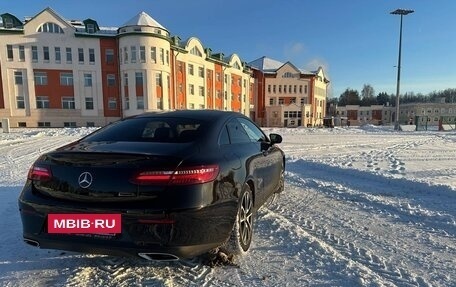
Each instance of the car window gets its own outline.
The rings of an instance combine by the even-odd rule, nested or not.
[[[194,141],[201,136],[205,136],[202,133],[202,128],[206,123],[198,120],[182,118],[133,118],[122,121],[120,121],[100,130],[92,135],[85,138],[84,141],[112,141],[141,142],[145,141],[150,142],[177,143],[182,143]]]
[[[235,119],[228,121],[227,127],[229,135],[230,140],[232,144],[245,143],[251,142],[251,141],[245,130],[241,126],[240,122]]]
[[[236,119],[239,121],[241,125],[244,129],[252,142],[259,142],[266,141],[266,137],[262,131],[254,124],[248,120],[241,118]]]
[[[224,126],[219,137],[219,145],[226,145],[230,144],[229,137],[228,133],[227,128],[228,127]]]

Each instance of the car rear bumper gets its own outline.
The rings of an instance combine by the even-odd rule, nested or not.
[[[188,258],[202,254],[220,245],[228,238],[236,217],[237,205],[235,201],[231,201],[203,207],[180,210],[162,211],[151,212],[146,210],[130,209],[117,210],[98,208],[91,209],[70,207],[63,205],[53,205],[33,202],[19,198],[19,206],[23,227],[23,236],[25,241],[30,244],[45,249],[55,249],[89,253],[123,256],[136,256],[147,253],[153,254],[152,259],[157,255],[164,254],[163,258]],[[121,214],[122,233],[113,235],[89,234],[56,234],[48,233],[47,222],[47,217],[49,213],[58,214],[67,214],[78,213],[95,214],[116,213]]]

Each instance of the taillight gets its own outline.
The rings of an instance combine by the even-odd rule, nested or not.
[[[214,180],[217,176],[219,172],[219,165],[203,165],[201,166],[179,168],[174,171],[148,171],[142,172],[135,177],[134,182],[141,185],[156,185],[160,184],[179,185],[184,185],[199,184],[209,182]]]
[[[29,171],[28,175],[28,179],[32,180],[45,181],[49,180],[52,178],[52,174],[50,169],[46,167],[34,166],[32,166]]]

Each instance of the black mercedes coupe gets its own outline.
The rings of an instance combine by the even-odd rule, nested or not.
[[[158,113],[148,113],[124,119],[106,126],[77,141],[40,156],[30,169],[27,180],[18,200],[23,227],[24,241],[36,247],[121,256],[138,256],[151,260],[171,260],[193,257],[218,248],[228,254],[241,254],[247,251],[251,245],[255,212],[272,196],[283,191],[285,160],[283,151],[275,145],[283,140],[277,133],[266,136],[262,130],[248,118],[239,113],[208,110],[187,110]]]

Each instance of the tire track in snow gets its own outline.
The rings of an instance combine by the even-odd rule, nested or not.
[[[47,137],[45,142],[39,135],[32,137],[20,140],[0,151],[0,165],[4,166],[15,167],[12,168],[0,170],[0,185],[3,185],[2,178],[18,178],[16,184],[20,185],[25,181],[27,172],[34,160],[38,159],[38,156],[45,152],[64,145],[75,139],[67,136],[61,137]]]
[[[344,262],[346,268],[353,271],[346,274],[347,278],[350,278],[350,273],[355,272],[357,275],[357,282],[361,285],[368,284],[366,285],[376,284],[379,286],[430,286],[423,278],[418,277],[404,269],[398,269],[386,259],[381,256],[374,251],[359,246],[355,243],[344,239],[343,235],[337,235],[329,230],[325,225],[320,222],[308,220],[300,217],[294,217],[291,212],[287,212],[287,210],[299,210],[303,205],[299,203],[293,204],[294,206],[289,205],[293,203],[286,201],[286,208],[281,208],[282,204],[277,206],[278,211],[269,209],[262,219],[269,219],[277,222],[278,226],[291,232],[296,232],[300,241],[312,242],[310,245],[312,249],[321,249],[320,253],[327,253],[327,256],[335,259]],[[316,260],[324,260],[325,255],[317,253],[321,258]]]
[[[213,286],[211,282],[211,275],[213,271],[210,267],[203,265],[199,257],[189,260],[182,260],[174,262],[156,262],[133,258],[111,257],[102,257],[86,258],[88,266],[79,268],[68,275],[66,285],[71,287],[88,286],[189,286]]]
[[[406,266],[396,267],[395,253],[406,253],[401,255],[416,264],[428,265],[437,267],[441,264],[445,265],[445,252],[456,254],[456,250],[447,246],[455,246],[455,233],[453,202],[446,206],[435,206],[425,201],[420,202],[423,206],[410,204],[416,195],[415,191],[420,194],[420,189],[427,188],[417,183],[407,184],[406,180],[391,181],[387,179],[378,179],[382,184],[373,183],[375,187],[384,186],[384,190],[373,190],[364,184],[362,177],[368,177],[366,182],[372,182],[370,174],[322,165],[304,161],[287,164],[288,170],[286,180],[293,188],[298,188],[303,195],[286,200],[279,201],[278,208],[282,208],[280,214],[305,230],[310,234],[322,240],[331,246],[341,254],[369,268],[393,284],[416,286],[427,286],[430,276],[438,277],[438,269],[433,270],[433,275],[426,274],[421,265],[418,269],[423,271],[421,275],[412,274]],[[417,245],[426,247],[433,244],[433,249],[440,248],[438,244],[443,241],[446,251],[435,255],[435,263],[432,259],[426,262],[416,262],[413,252],[407,255],[407,250],[396,249],[397,242],[382,242],[383,233],[393,233],[403,232],[405,237],[409,236],[416,236],[421,242]],[[292,210],[305,210],[301,214],[308,212],[315,223],[299,218],[293,218],[289,210],[292,205]],[[306,196],[314,198],[317,193],[322,199],[313,207],[302,205],[299,201],[307,203]],[[453,194],[446,188],[436,188],[435,192],[440,192],[443,197],[447,195],[454,200]],[[404,238],[402,245],[413,244],[413,238]],[[396,197],[409,203],[397,205]],[[434,235],[438,237],[437,245],[430,240]],[[385,252],[378,250],[379,247],[390,249]],[[354,209],[359,215],[352,219]],[[408,227],[405,231],[401,231],[401,225]],[[434,230],[434,226],[440,226],[440,230]],[[445,286],[449,284],[436,281]],[[377,223],[383,226],[376,227]],[[346,214],[342,209],[347,209]],[[370,230],[372,225],[375,230]],[[407,190],[401,193],[401,189]],[[422,278],[427,275],[427,279]]]

